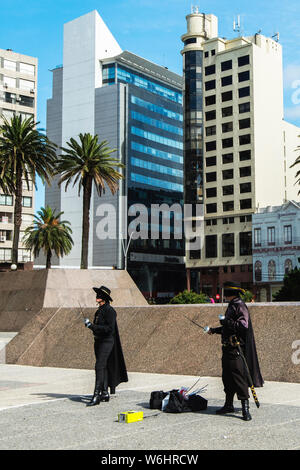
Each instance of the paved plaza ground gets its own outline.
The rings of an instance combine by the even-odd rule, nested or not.
[[[166,391],[183,386],[189,387],[200,377],[136,373],[129,373],[129,382],[121,384],[110,401],[91,408],[85,407],[94,387],[94,370],[63,369],[0,364],[0,450],[95,450],[99,451],[166,450],[180,451],[191,450],[300,450],[300,384],[290,383],[266,382],[264,387],[256,390],[261,405],[258,409],[250,398],[252,421],[244,422],[241,417],[240,401],[235,401],[236,411],[233,415],[217,416],[214,411],[224,403],[224,395],[221,378],[201,377],[198,386],[207,385],[206,392],[202,394],[208,401],[207,411],[193,413],[171,414],[149,408],[150,391],[159,390]],[[144,411],[144,421],[127,424],[118,422],[118,413],[131,410]]]

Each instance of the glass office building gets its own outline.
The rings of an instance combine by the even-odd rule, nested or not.
[[[148,209],[148,238],[131,239],[128,255],[128,271],[144,294],[149,297],[156,297],[157,301],[172,295],[185,287],[183,229],[181,238],[177,238],[179,219],[176,225],[173,220],[181,215],[170,210],[170,239],[164,239],[161,212],[156,224],[151,219],[151,206],[166,204],[170,207],[177,203],[183,209],[183,124],[182,101],[182,77],[126,51],[118,56],[102,62],[102,86],[118,87],[125,88],[124,108],[125,130],[126,135],[123,159],[126,165],[126,181],[123,190],[127,197],[128,209],[136,204],[143,204]],[[136,217],[128,215],[128,224]],[[156,232],[156,238],[152,238],[153,232]]]

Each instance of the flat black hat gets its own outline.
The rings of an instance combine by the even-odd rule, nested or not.
[[[113,301],[111,297],[110,296],[111,290],[108,288],[104,286],[98,287],[100,288],[93,287],[93,289],[96,293],[98,297],[103,299],[104,300]]]
[[[228,281],[223,284],[224,292],[226,291],[226,292],[234,294],[239,293],[244,294],[245,292],[246,291],[242,288],[241,288],[239,284],[233,281]]]

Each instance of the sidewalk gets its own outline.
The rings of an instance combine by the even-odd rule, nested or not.
[[[198,388],[207,384],[207,390],[203,395],[208,401],[207,411],[195,413],[170,414],[149,408],[150,391],[159,390],[166,391],[183,386],[189,387],[200,377],[135,373],[129,373],[129,382],[121,384],[109,403],[102,403],[97,407],[87,408],[86,403],[93,390],[94,384],[94,371],[88,370],[45,368],[0,364],[0,450],[15,450],[80,450],[238,450],[243,449],[256,450],[300,450],[300,384],[288,383],[267,382],[264,387],[256,390],[261,406],[257,409],[252,398],[250,398],[252,421],[244,422],[241,418],[240,401],[235,401],[236,411],[233,415],[217,416],[214,411],[224,403],[224,395],[221,378],[202,377],[198,384]],[[131,410],[144,411],[144,421],[127,424],[117,422],[118,413]]]

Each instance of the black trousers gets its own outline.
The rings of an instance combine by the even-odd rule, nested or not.
[[[242,357],[238,353],[237,349],[232,348],[232,349],[223,348],[222,363],[222,377],[224,388],[225,393],[234,395],[236,393],[239,400],[249,399],[248,384],[245,367]]]
[[[108,359],[112,351],[114,344],[114,338],[110,337],[111,338],[99,339],[95,339],[94,344],[94,350],[96,359],[95,366],[96,380],[96,384],[95,388],[100,389],[100,391],[107,391],[108,387],[108,374],[107,365]]]

